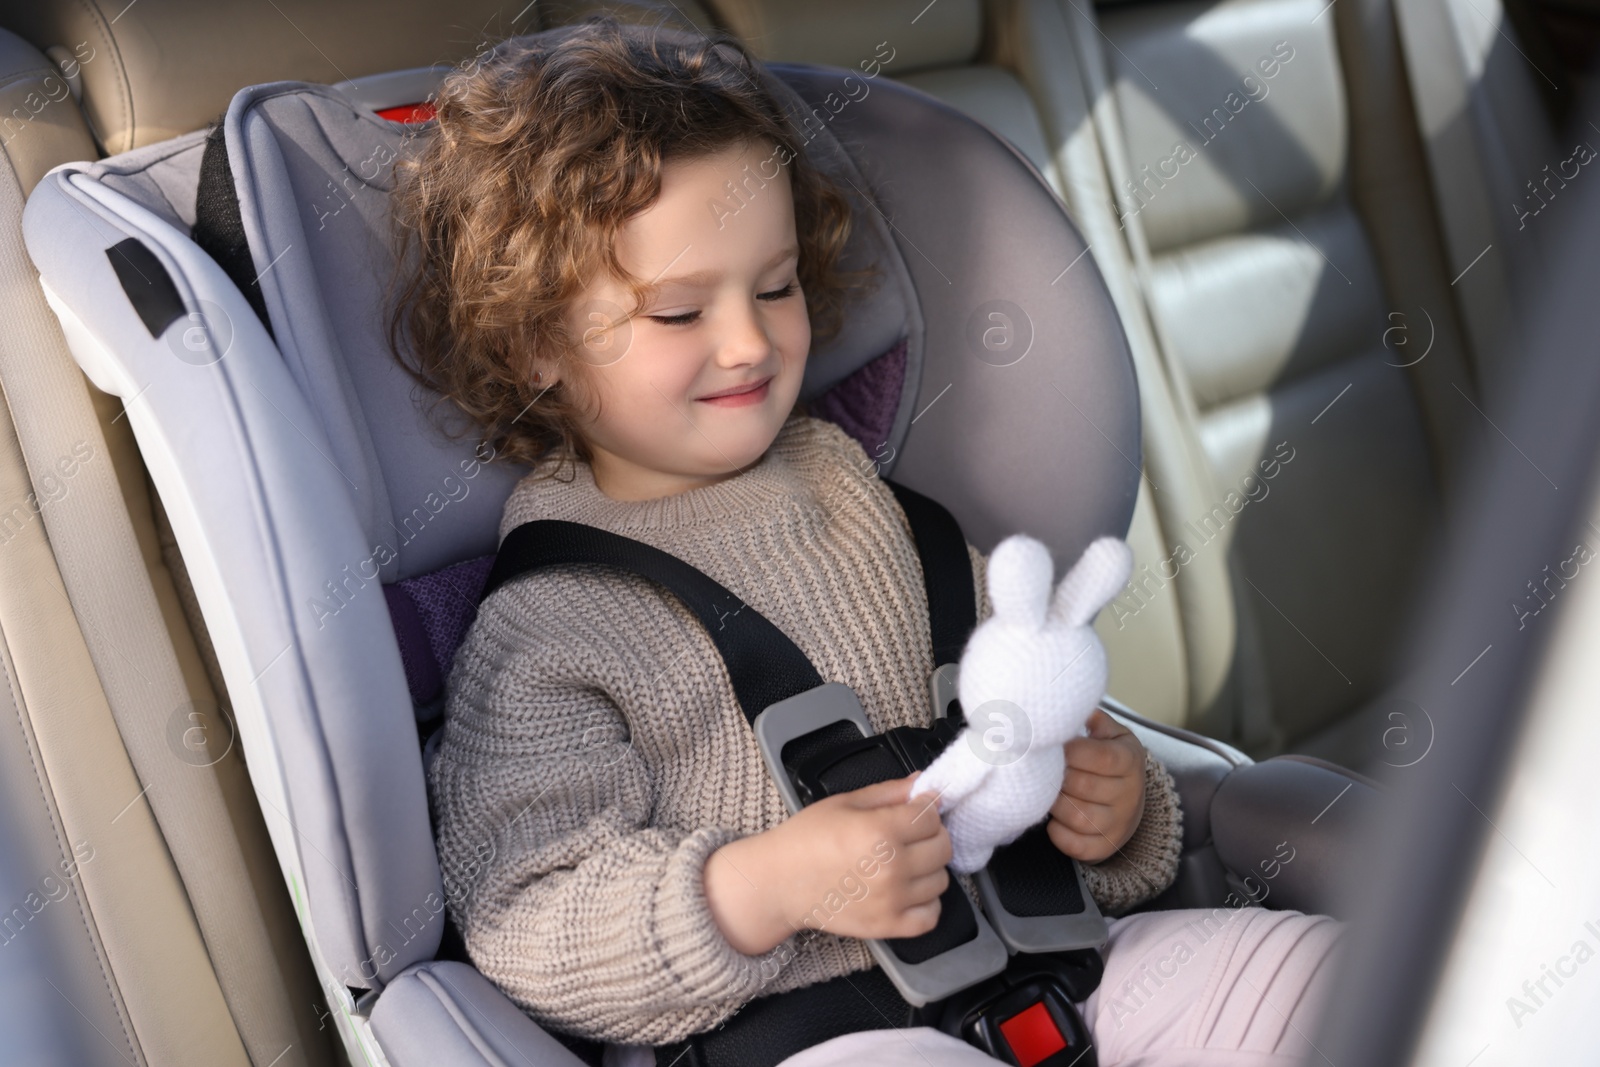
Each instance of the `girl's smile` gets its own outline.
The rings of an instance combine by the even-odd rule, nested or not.
[[[719,407],[743,407],[765,400],[768,394],[768,386],[773,376],[769,375],[755,382],[744,386],[736,386],[718,393],[698,398],[701,402],[709,403]]]

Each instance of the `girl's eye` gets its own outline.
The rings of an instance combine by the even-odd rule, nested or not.
[[[686,325],[694,321],[698,316],[699,312],[689,312],[671,316],[647,316],[653,321],[669,326]]]
[[[670,316],[647,316],[651,320],[667,326],[687,325],[695,321],[699,316],[699,311],[693,311]],[[782,288],[758,295],[758,299],[766,301],[775,301],[784,299],[794,295],[798,290],[797,283],[792,281]]]

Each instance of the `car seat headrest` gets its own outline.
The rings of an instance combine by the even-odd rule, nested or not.
[[[765,62],[803,62],[841,67],[874,77],[880,72],[898,77],[917,71],[971,63],[978,54],[983,34],[983,6],[979,0],[947,0],[931,5],[924,0],[862,4],[855,0],[813,0],[803,5],[781,0],[746,0],[740,3],[718,5],[727,29]]]
[[[229,170],[236,185],[255,278],[234,275],[243,292],[258,291],[282,355],[330,438],[330,460],[348,482],[373,555],[351,562],[365,577],[390,582],[493,551],[500,507],[526,467],[493,462],[471,434],[449,441],[424,413],[420,387],[399,367],[387,348],[385,291],[393,261],[388,239],[388,200],[395,158],[415,145],[405,143],[406,130],[354,105],[327,87],[275,82],[240,93],[228,115]],[[812,351],[801,396],[811,399],[894,347],[906,334],[915,292],[902,267],[878,296],[846,317],[850,325],[832,344]],[[869,205],[856,203],[859,224],[845,257],[847,266],[900,259]],[[834,167],[849,163],[831,142],[813,142],[812,155]],[[200,203],[216,202],[205,179],[225,172],[203,165]],[[904,388],[893,398],[896,410],[904,400]],[[862,185],[859,174],[842,188]]]

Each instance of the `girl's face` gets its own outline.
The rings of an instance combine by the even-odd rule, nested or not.
[[[623,266],[636,277],[661,287],[630,322],[616,325],[631,300],[626,289],[609,277],[591,286],[569,312],[574,335],[584,338],[577,386],[590,403],[580,431],[591,448],[596,485],[613,500],[651,499],[719,482],[756,463],[771,444],[797,400],[811,337],[805,299],[797,278],[798,248],[790,180],[769,146],[752,146],[665,165],[659,200],[626,224],[618,237],[617,254]]]

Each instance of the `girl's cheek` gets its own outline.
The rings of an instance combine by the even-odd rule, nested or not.
[[[809,349],[811,337],[811,330],[809,317],[804,297],[796,301],[793,316],[793,323],[792,346],[797,356],[806,354]]]
[[[643,341],[629,355],[631,365],[627,368],[633,393],[653,405],[660,405],[663,396],[675,400],[688,400],[688,395],[701,372],[703,360],[694,346],[680,339],[655,337]]]

